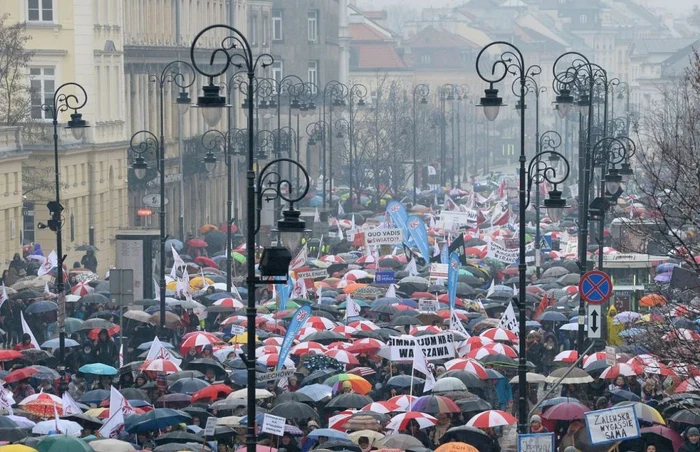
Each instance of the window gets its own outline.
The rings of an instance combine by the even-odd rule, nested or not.
[[[420,60],[421,62],[421,64],[430,64],[432,61],[431,55],[422,55]]]
[[[258,32],[257,27],[257,23],[258,19],[256,15],[252,15],[251,18],[250,28],[249,35],[251,45],[255,45],[257,41],[257,36]]]
[[[53,0],[27,0],[28,10],[28,21],[33,22],[53,22]]]
[[[318,41],[318,11],[314,10],[310,10],[308,13],[307,24],[308,22],[308,41],[314,43]]]
[[[580,15],[580,17],[579,19],[581,24],[583,24],[587,23],[587,15]]]
[[[52,104],[55,88],[55,69],[51,67],[43,68],[30,68],[30,81],[31,115],[31,119],[51,119],[49,114],[41,109],[42,104]]]
[[[309,61],[308,66],[308,74],[307,81],[312,84],[312,89],[315,90],[318,83],[318,61]]]
[[[281,10],[272,10],[272,41],[278,41],[283,39],[282,16]]]
[[[272,78],[276,80],[278,83],[281,82],[282,78],[284,77],[283,72],[283,63],[280,61],[275,61],[272,66]]]

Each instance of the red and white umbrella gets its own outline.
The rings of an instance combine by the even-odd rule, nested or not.
[[[257,348],[256,349],[256,357],[258,357],[264,355],[279,354],[281,349],[281,347],[276,345],[264,345]]]
[[[376,374],[376,371],[370,367],[355,367],[355,368],[348,370],[347,373],[349,373],[364,377],[367,376]]]
[[[321,331],[317,329],[312,327],[306,326],[304,326],[299,332],[296,337],[298,340],[303,341],[306,337],[319,331]]]
[[[418,326],[414,327],[410,330],[409,335],[415,335],[420,332],[429,332],[435,334],[439,334],[443,332],[440,328],[439,328],[435,326],[430,325],[426,326]]]
[[[489,328],[479,335],[485,337],[491,339],[495,341],[502,341],[517,342],[518,338],[516,334],[508,330],[501,328]]]
[[[351,335],[358,331],[354,328],[347,325],[339,325],[332,328],[331,331],[341,334],[350,339]]]
[[[321,262],[332,263],[346,263],[343,259],[338,256],[334,255],[325,255],[320,258]]]
[[[328,421],[328,428],[330,428],[341,431],[346,431],[342,427],[350,418],[358,410],[351,409],[347,409],[349,410],[345,410],[338,414],[330,417]]]
[[[398,406],[401,411],[408,411],[418,398],[418,397],[410,395],[399,395],[389,399],[388,402],[392,403]]]
[[[386,345],[383,342],[373,338],[362,338],[364,339],[357,340],[351,345],[345,349],[348,351],[354,353],[366,353],[375,352],[379,350]]]
[[[278,365],[279,359],[279,354],[266,354],[256,358],[256,361],[261,363],[268,367],[274,367]],[[286,358],[283,365],[287,368],[295,367],[294,362],[290,358]]]
[[[485,368],[481,364],[475,360],[470,358],[457,358],[446,362],[445,365],[445,369],[449,371],[454,370],[463,370],[471,373],[482,379],[489,378]]]
[[[556,355],[553,359],[554,362],[561,362],[571,364],[575,362],[578,358],[578,351],[574,350],[565,350]]]
[[[353,354],[349,352],[344,350],[335,349],[333,350],[329,350],[325,355],[333,358],[337,360],[342,363],[355,366],[360,364],[357,359]]]
[[[487,350],[492,350],[499,354],[505,355],[510,358],[517,358],[518,354],[513,347],[504,344],[498,343],[488,344],[483,347]]]
[[[22,406],[32,402],[39,401],[51,401],[58,404],[59,407],[62,406],[62,398],[55,395],[41,392],[26,397],[19,402],[18,405]]]
[[[363,255],[355,261],[355,264],[366,264],[375,263],[374,257],[371,255]]]
[[[513,416],[505,411],[497,410],[488,410],[474,416],[465,425],[482,429],[515,424],[518,420]]]
[[[371,321],[367,320],[358,320],[350,323],[349,322],[349,326],[359,331],[373,331],[379,329],[377,325]]]
[[[329,350],[323,345],[317,342],[311,341],[306,341],[292,347],[290,351],[292,355],[299,356],[308,355],[323,354]]]
[[[685,380],[678,385],[675,390],[676,393],[700,391],[700,376],[695,376]]]
[[[239,300],[230,297],[228,298],[224,298],[217,300],[212,304],[215,306],[219,306],[229,308],[236,310],[245,308],[245,305]]]
[[[494,350],[490,349],[482,348],[470,351],[471,352],[467,353],[466,358],[470,358],[478,360],[480,360],[490,355],[498,355],[499,353]]]
[[[160,358],[153,360],[144,362],[139,368],[139,370],[144,371],[156,372],[169,374],[171,373],[180,372],[182,369],[177,365],[171,361],[164,359]]]
[[[235,315],[228,317],[223,321],[221,322],[221,326],[227,326],[233,324],[238,324],[242,322],[246,321],[246,317],[242,315]]]
[[[369,275],[366,271],[357,269],[353,270],[351,270],[346,273],[342,278],[351,281],[356,281],[356,280],[365,278],[369,277]],[[360,262],[356,261],[355,263],[363,263],[365,262]]]
[[[632,365],[624,363],[619,363],[608,367],[601,373],[600,378],[605,379],[614,379],[621,375],[626,377],[627,376],[636,376],[639,372],[635,371]]]
[[[89,294],[94,293],[94,288],[90,286],[87,282],[80,282],[76,284],[71,288],[71,293],[75,295],[81,296],[81,297]]]
[[[661,338],[664,340],[677,340],[696,341],[700,340],[700,335],[694,331],[688,329],[682,328],[678,328],[667,333]]]
[[[495,342],[493,340],[485,337],[477,336],[473,336],[464,341],[460,342],[458,346],[458,352],[460,355],[464,355],[470,352],[470,351],[479,349],[489,344],[493,344]]]
[[[651,374],[660,375],[665,377],[668,376],[673,376],[677,377],[678,376],[674,370],[668,366],[662,363],[657,362],[655,363],[651,363],[644,367],[643,370],[644,373]]]
[[[264,345],[276,345],[281,346],[283,342],[284,338],[282,337],[270,337],[266,339],[263,342]]]
[[[351,343],[339,341],[336,341],[329,344],[328,343],[327,349],[330,350],[336,350],[334,349],[342,350],[346,350],[351,344]]]
[[[400,407],[392,402],[386,401],[382,401],[378,402],[373,402],[361,408],[361,411],[370,411],[383,414],[387,414],[391,412],[399,411]]]
[[[604,360],[606,360],[607,354],[604,352],[598,352],[588,355],[586,355],[583,360],[583,368],[587,367],[591,364],[597,361]]]
[[[220,342],[219,338],[210,333],[204,332],[195,332],[197,333],[188,336],[180,345],[180,349],[183,354],[187,352],[190,348],[195,347],[202,347],[206,345],[215,343]]]
[[[337,324],[331,320],[324,317],[316,316],[310,316],[305,325],[320,330],[325,330],[334,328]]]
[[[411,420],[415,420],[418,424],[420,429],[428,428],[434,426],[437,422],[437,418],[425,413],[412,411],[410,412],[402,413],[393,417],[387,425],[385,429],[390,430],[395,432],[405,430],[407,429],[407,425]]]

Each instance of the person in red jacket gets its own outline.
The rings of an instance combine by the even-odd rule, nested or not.
[[[20,351],[35,348],[31,341],[31,337],[28,333],[24,333],[22,336],[22,341],[14,346],[14,350]]]

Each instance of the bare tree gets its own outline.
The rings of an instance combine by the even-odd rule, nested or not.
[[[29,63],[33,56],[33,52],[27,50],[26,45],[31,38],[26,32],[24,24],[17,24],[7,25],[9,15],[5,14],[0,19],[0,124],[15,125],[25,122],[30,116],[31,107],[29,86],[27,84],[27,71]]]

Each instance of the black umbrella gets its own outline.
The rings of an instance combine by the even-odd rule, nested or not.
[[[84,296],[80,298],[79,303],[95,304],[105,304],[110,303],[110,299],[103,295],[98,293],[92,293]]]
[[[22,290],[10,296],[10,299],[15,300],[25,300],[37,298],[41,298],[44,294],[31,290]]]
[[[341,394],[335,397],[328,402],[326,406],[329,408],[333,408],[346,409],[352,408],[359,409],[373,402],[371,398],[367,396],[354,393],[344,393],[346,394]]]
[[[0,428],[19,428],[19,425],[15,422],[7,417],[4,416],[0,416]]]
[[[440,378],[453,377],[457,378],[464,383],[467,388],[482,388],[486,386],[484,382],[475,375],[469,372],[462,370],[453,370],[444,373]]]
[[[199,406],[194,405],[190,405],[190,406],[183,408],[182,411],[188,414],[194,418],[195,417],[199,418],[200,425],[205,425],[208,418],[212,416],[207,410]]]
[[[82,330],[103,329],[112,329],[115,325],[111,322],[103,319],[97,318],[92,318],[94,319],[89,319],[83,322],[80,329]]]
[[[20,428],[16,427],[0,427],[0,437],[3,441],[7,441],[11,443],[16,442],[28,437],[30,433],[29,429]]]
[[[299,421],[311,418],[314,419],[319,420],[318,414],[308,405],[304,403],[291,401],[293,402],[285,402],[274,406],[270,412],[270,414],[283,417],[287,419],[294,419]]]
[[[58,309],[56,303],[49,301],[41,300],[43,301],[36,301],[30,304],[25,310],[25,314],[38,314],[55,311]]]
[[[210,230],[204,237],[204,241],[208,244],[211,249],[216,249],[225,246],[227,237],[226,232],[221,231],[217,230]]]
[[[404,326],[417,325],[421,325],[422,323],[417,316],[405,315],[400,316],[395,316],[388,325],[395,326]]]
[[[476,397],[456,400],[455,402],[460,409],[462,413],[471,412],[479,412],[492,409],[492,406],[487,402],[480,398],[475,396]]]
[[[400,268],[404,265],[402,263],[394,259],[387,258],[385,259],[380,259],[379,262],[379,267],[382,268],[390,268],[395,269]]]
[[[444,444],[452,441],[463,442],[471,445],[481,452],[494,452],[500,450],[496,442],[483,431],[477,428],[465,425],[449,428],[440,439],[440,443]]]
[[[700,424],[700,414],[696,412],[696,410],[685,409],[675,413],[668,418],[668,420],[676,422],[695,426]]]
[[[316,383],[322,382],[329,377],[340,373],[340,371],[335,369],[320,369],[322,370],[317,370],[313,372],[307,376],[301,381],[301,385],[304,386]]]
[[[394,388],[408,388],[413,385],[424,384],[424,379],[416,377],[412,377],[409,375],[397,375],[390,378],[387,382],[387,386]]]
[[[210,386],[210,384],[203,380],[195,378],[183,378],[176,381],[170,385],[170,391],[174,393],[182,393],[191,395],[195,392],[206,387]]]
[[[333,331],[327,330],[322,330],[324,331],[319,331],[308,336],[303,340],[306,342],[311,341],[318,342],[322,344],[329,344],[336,341],[348,341],[347,337],[339,333]]]
[[[206,374],[208,370],[213,370],[216,374],[216,378],[223,378],[226,376],[226,372],[223,366],[217,361],[213,359],[209,358],[200,358],[191,361],[186,367],[190,370],[197,370],[205,374]]]
[[[235,410],[239,408],[247,407],[247,399],[242,399],[234,398],[232,399],[225,399],[214,402],[208,407],[212,410],[216,410],[217,412],[231,410]]]
[[[143,390],[136,388],[125,388],[120,391],[123,396],[128,400],[147,400],[148,398],[147,394]]]
[[[240,358],[236,358],[231,360],[225,361],[225,365],[233,369],[240,370],[246,370],[247,366],[245,362]],[[256,371],[264,373],[267,372],[267,367],[262,363],[256,361],[255,365]]]
[[[155,443],[158,445],[162,444],[175,443],[182,443],[201,442],[203,437],[184,431],[174,431],[172,432],[157,436],[155,439]]]
[[[624,401],[633,401],[637,402],[641,401],[640,396],[630,391],[613,389],[609,392],[611,392],[611,401],[613,404],[618,403]]]
[[[60,417],[60,418],[76,422],[85,428],[96,430],[100,428],[104,423],[98,418],[80,413],[81,414],[74,414]]]
[[[248,379],[247,370],[237,369],[232,372],[229,376],[229,379],[237,386],[248,386]],[[258,381],[255,385],[257,388],[264,389],[267,385],[265,381]],[[256,371],[256,376],[260,376],[267,372],[267,368],[264,372]],[[257,362],[256,367],[257,369]]]
[[[85,392],[84,394],[77,399],[78,402],[83,403],[89,405],[99,405],[103,401],[110,397],[110,391],[102,390],[98,389]]]
[[[361,452],[361,448],[356,444],[352,442],[345,441],[339,440],[333,440],[331,441],[326,441],[323,445],[319,447],[326,450],[339,451]]]
[[[290,402],[311,403],[315,403],[313,399],[312,399],[307,395],[302,393],[294,392],[285,392],[276,397],[274,401],[273,405],[278,405],[282,403]]]

